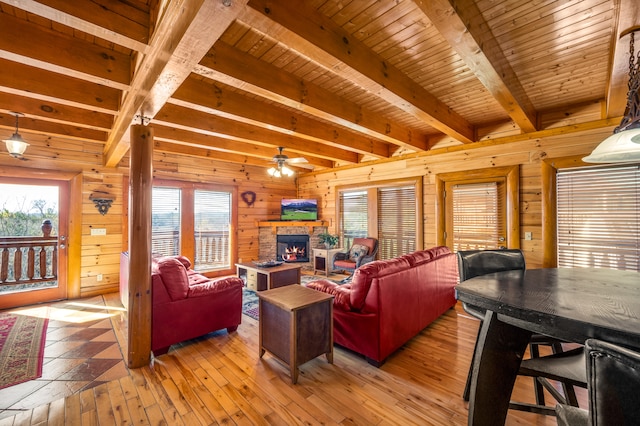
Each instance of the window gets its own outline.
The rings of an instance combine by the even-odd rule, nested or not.
[[[556,178],[557,206],[557,266],[562,267],[594,267],[636,271],[640,271],[640,166],[619,166],[617,167],[588,167],[558,170]]]
[[[416,251],[416,232],[417,228],[416,223],[416,196],[414,186],[398,187],[382,188],[378,189],[378,222],[379,256],[382,259],[388,259]]]
[[[453,218],[452,242],[454,251],[465,250],[475,250],[494,249],[504,246],[504,220],[499,220],[503,216],[504,206],[504,197],[500,195],[505,192],[498,189],[503,189],[502,182],[493,182],[484,183],[453,185],[451,189]]]
[[[181,194],[180,188],[158,187],[152,188],[152,252],[156,254],[160,254],[164,256],[172,256],[180,254]]]
[[[169,181],[156,181],[152,191],[152,252],[164,255],[184,255],[192,261],[192,268],[202,273],[209,272],[211,276],[230,272],[235,261],[234,256],[236,249],[235,232],[237,220],[237,189],[229,187]]]
[[[436,191],[438,198],[436,213],[436,245],[447,245],[452,251],[472,249],[520,248],[519,187],[520,174],[518,165],[439,174],[436,178]]]
[[[388,259],[412,252],[422,247],[422,181],[420,177],[408,182],[384,182],[374,186],[363,188],[338,189],[339,198],[338,215],[343,246],[347,248],[352,245],[353,238],[362,237],[370,237],[378,239],[378,258],[383,259]]]
[[[344,192],[340,194],[341,228],[344,247],[351,247],[354,238],[363,238],[368,236],[367,191],[355,191],[351,192]]]
[[[229,192],[220,192],[195,190],[194,216],[195,248],[196,270],[207,269],[229,268],[230,250],[231,216],[232,209],[231,204],[232,198]]]

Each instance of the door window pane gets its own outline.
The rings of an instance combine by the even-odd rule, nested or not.
[[[379,258],[384,259],[388,259],[396,257],[416,251],[416,202],[415,185],[410,186],[382,188],[378,188],[378,215],[379,223],[378,227],[379,247]]]
[[[159,187],[152,188],[152,250],[154,254],[159,254],[165,256],[180,255],[180,231],[181,209],[181,192],[180,188]]]
[[[200,190],[196,190],[194,208],[195,254],[194,270],[226,269],[230,267],[231,249],[230,241],[232,198],[231,193]]]
[[[355,191],[353,192],[344,192],[340,194],[340,198],[341,226],[343,242],[343,247],[347,248],[351,246],[354,238],[363,238],[368,236],[368,224],[367,209],[368,205],[367,198],[367,191]]]
[[[454,185],[452,189],[453,221],[453,248],[455,252],[462,250],[495,249],[504,245],[504,233],[502,221],[499,220],[500,216],[501,205],[497,182],[489,182],[485,183]]]

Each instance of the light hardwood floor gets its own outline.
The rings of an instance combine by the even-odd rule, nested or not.
[[[157,357],[151,366],[132,370],[128,376],[119,379],[1,420],[0,425],[120,425],[124,424],[179,425],[239,424],[244,425],[338,424],[345,425],[462,425],[467,423],[467,406],[461,398],[479,322],[466,316],[460,307],[455,306],[389,358],[381,368],[372,367],[357,355],[338,347],[334,352],[334,364],[328,364],[325,357],[319,357],[301,366],[298,384],[292,386],[288,369],[267,353],[261,360],[258,356],[258,322],[244,315],[238,331],[231,334],[221,331],[196,340],[173,346],[168,355]],[[556,425],[555,418],[510,411],[507,425]],[[533,403],[531,379],[519,378],[512,398]],[[125,345],[126,315],[111,319],[120,344]],[[117,295],[106,295],[105,300],[109,306],[120,306]],[[586,404],[586,391],[578,389],[580,404]]]

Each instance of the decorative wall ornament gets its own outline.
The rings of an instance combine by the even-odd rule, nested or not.
[[[242,199],[249,207],[253,205],[256,199],[256,193],[252,191],[246,191],[240,194]]]
[[[94,202],[95,205],[101,215],[106,215],[106,214],[111,206],[112,202],[114,201],[114,197],[103,191],[96,191],[90,195],[89,199]]]

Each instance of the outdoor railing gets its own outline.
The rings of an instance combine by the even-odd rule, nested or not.
[[[34,236],[26,237],[0,237],[0,285],[9,286],[57,281],[57,258],[58,236],[52,236],[42,237]]]
[[[230,242],[228,232],[222,231],[206,231],[202,232],[198,232],[195,237],[195,259],[193,259],[194,269],[199,271],[204,270],[228,267],[230,264],[229,246]],[[152,252],[168,256],[180,254],[180,236],[178,231],[170,231],[166,232],[154,232],[152,239]]]

